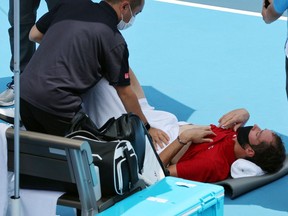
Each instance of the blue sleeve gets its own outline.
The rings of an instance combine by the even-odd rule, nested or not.
[[[275,11],[279,14],[283,14],[286,9],[288,8],[288,0],[274,0],[273,4]]]

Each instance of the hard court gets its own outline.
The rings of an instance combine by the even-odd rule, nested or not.
[[[251,115],[247,125],[257,124],[262,128],[269,128],[280,134],[286,142],[286,150],[288,146],[288,103],[285,91],[285,64],[284,45],[287,33],[286,17],[269,25],[264,23],[261,16],[261,10],[262,0],[240,0],[236,1],[222,0],[215,1],[209,0],[147,0],[143,12],[137,16],[133,26],[123,32],[130,51],[130,65],[138,77],[151,104],[157,108],[174,113],[180,120],[198,124],[217,124],[218,119],[225,113],[233,109],[245,107]],[[224,214],[228,216],[239,216],[243,215],[280,216],[288,215],[287,197],[288,193],[288,177],[286,176],[278,180],[241,196],[233,200],[225,196]],[[0,91],[4,90],[12,74],[9,69],[10,51],[8,33],[9,24],[7,16],[8,12],[8,1],[2,1],[0,5],[0,42],[1,46],[0,57]],[[74,215],[72,209],[58,206],[57,213],[62,216]],[[45,1],[42,1],[39,11],[39,16],[46,11]]]

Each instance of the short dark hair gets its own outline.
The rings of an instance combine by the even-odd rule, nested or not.
[[[127,0],[131,3],[130,4],[132,10],[136,8],[136,7],[141,5],[144,0]],[[114,4],[121,2],[121,0],[106,0],[106,1],[111,3]]]
[[[285,146],[280,136],[274,133],[273,134],[274,138],[272,143],[263,142],[258,145],[250,145],[252,149],[253,149],[255,153],[253,157],[244,158],[254,163],[260,167],[265,171],[268,173],[274,173],[280,170],[283,166],[283,164],[286,158]]]
[[[136,8],[136,7],[141,5],[144,0],[130,0],[130,5],[132,10]]]

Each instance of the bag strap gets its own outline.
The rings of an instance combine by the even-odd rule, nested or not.
[[[123,152],[125,157],[127,161],[129,172],[129,174],[131,185],[129,185],[129,188],[132,188],[133,187],[136,182],[137,184],[138,178],[138,171],[136,172],[133,171],[133,162],[130,156],[130,154],[127,146],[126,144],[123,148]],[[135,155],[136,157],[136,154]]]

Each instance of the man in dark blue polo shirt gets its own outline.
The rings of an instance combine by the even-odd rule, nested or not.
[[[65,135],[70,128],[74,117],[80,111],[82,100],[81,95],[87,91],[99,81],[103,76],[107,79],[110,85],[114,86],[127,111],[136,113],[149,128],[149,125],[145,117],[140,108],[136,95],[130,87],[129,66],[128,60],[129,54],[126,43],[119,30],[121,30],[131,26],[136,15],[141,12],[144,6],[144,0],[106,0],[99,3],[94,3],[89,0],[68,0],[60,2],[58,6],[44,15],[40,19],[32,29],[29,36],[35,41],[41,42],[37,50],[21,76],[21,118],[26,129],[29,130],[58,135]],[[152,131],[157,129],[151,128]]]

